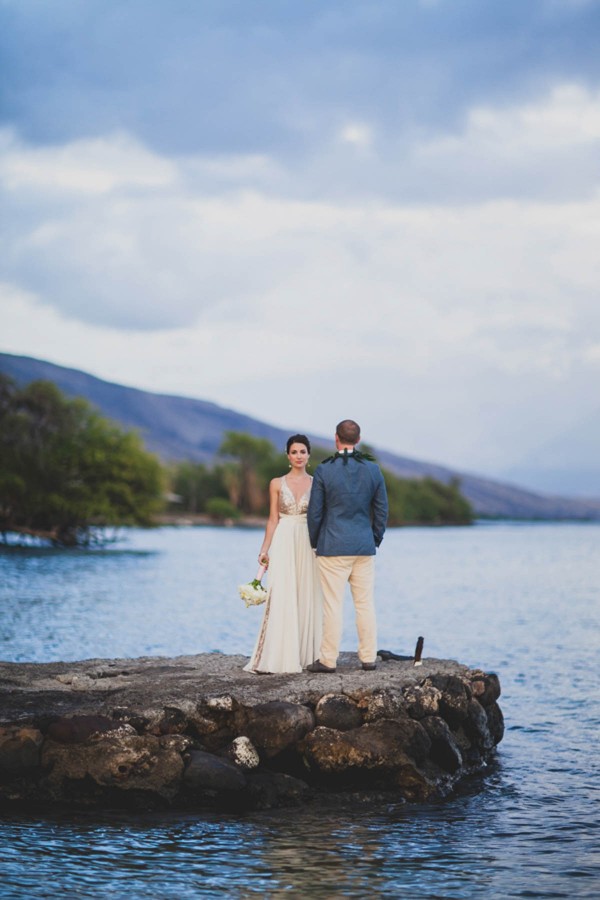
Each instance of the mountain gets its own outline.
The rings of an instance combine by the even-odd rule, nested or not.
[[[506,478],[517,482],[523,479],[535,489],[544,492],[550,491],[552,485],[561,484],[564,491],[574,496],[600,496],[600,408],[580,420],[570,428],[556,435],[525,457],[518,466],[504,473]]]
[[[0,370],[22,385],[40,379],[52,381],[67,395],[84,397],[100,410],[102,414],[125,427],[139,431],[147,448],[165,461],[188,459],[201,462],[212,462],[226,430],[243,431],[268,440],[283,450],[288,434],[285,430],[207,401],[148,392],[104,381],[81,371],[67,368],[42,360],[0,353]],[[399,476],[411,478],[431,476],[445,482],[458,477],[463,492],[472,504],[477,515],[532,519],[600,519],[600,501],[565,498],[532,492],[513,485],[401,456],[386,450],[377,450],[377,456],[382,465]],[[331,439],[308,433],[314,444],[326,447],[331,446]]]

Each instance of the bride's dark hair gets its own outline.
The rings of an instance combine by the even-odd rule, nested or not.
[[[295,443],[300,443],[306,446],[309,455],[311,451],[311,447],[309,439],[303,434],[295,434],[288,438],[286,445],[286,453],[289,454],[291,446]]]

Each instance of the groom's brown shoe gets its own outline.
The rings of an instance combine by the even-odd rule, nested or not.
[[[319,659],[311,664],[307,665],[307,671],[314,673],[335,673],[336,669],[335,667],[328,667],[321,663]]]
[[[377,667],[376,662],[363,662],[362,665],[362,670],[367,671],[371,671],[376,670]]]

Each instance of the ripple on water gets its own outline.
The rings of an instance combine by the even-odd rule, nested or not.
[[[341,897],[406,896],[420,898],[568,897],[597,899],[600,894],[600,761],[594,737],[600,722],[600,698],[596,687],[600,624],[597,596],[600,526],[513,526],[507,524],[469,529],[405,529],[387,534],[376,568],[380,644],[398,652],[411,652],[418,634],[424,634],[426,655],[454,658],[499,673],[507,730],[495,763],[480,777],[468,781],[452,801],[427,805],[332,806],[233,817],[223,816],[94,814],[30,816],[5,815],[0,821],[0,897],[22,900],[61,894],[68,898],[176,898],[274,896]],[[251,573],[261,532],[214,529],[161,529],[151,532],[131,531],[126,546],[86,552],[0,551],[0,657],[36,660],[188,654],[217,648],[228,653],[247,653],[253,643],[262,611],[243,609],[235,587]],[[345,615],[344,646],[355,647],[354,623],[349,603]]]

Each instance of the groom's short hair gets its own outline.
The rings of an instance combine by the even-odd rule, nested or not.
[[[348,419],[341,421],[336,427],[336,433],[340,441],[344,444],[354,445],[360,442],[360,427],[355,421]]]

